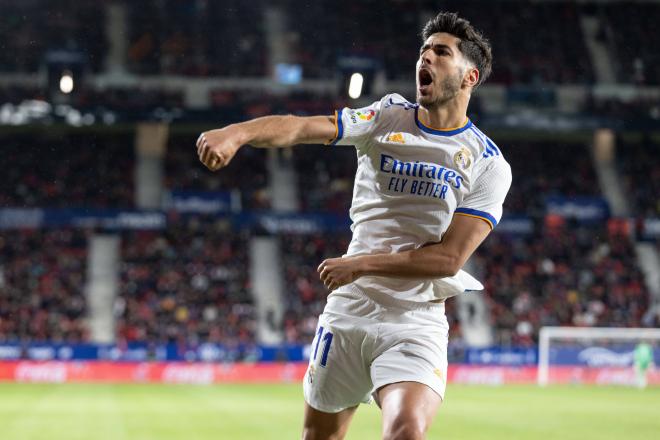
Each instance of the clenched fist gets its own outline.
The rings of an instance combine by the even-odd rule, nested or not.
[[[339,287],[354,281],[362,275],[358,263],[359,257],[343,257],[341,258],[332,258],[324,260],[318,267],[317,270],[321,280],[330,291],[334,290]]]
[[[234,127],[230,126],[221,129],[217,129],[204,132],[200,135],[196,143],[198,157],[203,164],[211,171],[216,171],[228,165],[242,144],[240,140],[240,131]]]

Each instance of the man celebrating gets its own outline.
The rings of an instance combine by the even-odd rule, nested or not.
[[[444,299],[467,290],[482,290],[480,283],[460,269],[501,218],[502,204],[511,183],[511,170],[498,147],[466,117],[471,92],[485,80],[491,71],[492,56],[489,44],[467,21],[452,13],[440,13],[426,24],[416,69],[416,104],[408,101],[393,93],[362,109],[343,109],[328,117],[269,116],[202,133],[196,142],[199,158],[212,172],[226,166],[244,143],[265,148],[317,143],[355,145],[358,163],[351,211],[353,239],[344,257],[324,260],[318,268],[321,279],[331,292],[320,320],[303,386],[306,404],[303,432],[304,439],[343,439],[358,404],[374,398],[383,411],[383,439],[423,439],[444,397],[446,383],[448,326],[444,311]]]

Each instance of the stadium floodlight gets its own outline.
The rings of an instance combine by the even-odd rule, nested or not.
[[[74,87],[74,81],[72,73],[69,71],[64,71],[60,77],[59,86],[61,93],[68,94],[72,92]]]
[[[364,79],[363,75],[359,73],[353,73],[350,78],[348,92],[349,96],[353,99],[357,99],[361,96]]]
[[[571,382],[591,381],[588,374],[577,374],[585,373],[589,370],[601,370],[601,374],[592,382],[599,383],[621,383],[629,382],[632,377],[633,352],[635,344],[645,341],[656,341],[660,344],[660,329],[656,328],[556,327],[542,327],[540,330],[537,381],[540,386],[545,386],[558,379],[560,366],[568,358],[574,357],[579,360],[581,364],[569,374]],[[628,376],[621,372],[629,372]],[[564,344],[562,348],[559,343]]]

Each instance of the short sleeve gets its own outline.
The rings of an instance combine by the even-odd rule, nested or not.
[[[464,215],[479,218],[487,222],[490,226],[492,230],[501,219],[503,209],[502,206],[511,185],[512,179],[511,169],[508,163],[502,159],[492,160],[478,176],[470,191],[464,198],[455,211],[456,215]]]
[[[372,132],[382,118],[381,114],[383,106],[382,104],[385,98],[375,102],[369,106],[357,109],[353,109],[346,107],[335,112],[335,137],[327,143],[331,145],[357,145]]]

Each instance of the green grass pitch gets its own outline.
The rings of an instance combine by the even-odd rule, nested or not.
[[[40,439],[57,440],[200,439],[299,439],[302,414],[302,392],[299,384],[190,386],[182,385],[16,384],[0,382],[0,438],[4,440],[21,440]],[[559,439],[564,440],[617,440],[660,439],[660,388],[641,390],[619,387],[550,387],[542,390],[534,386],[484,387],[449,385],[447,398],[429,434],[428,439],[493,440]],[[376,405],[362,405],[355,416],[347,438],[357,440],[380,438],[380,415]]]

